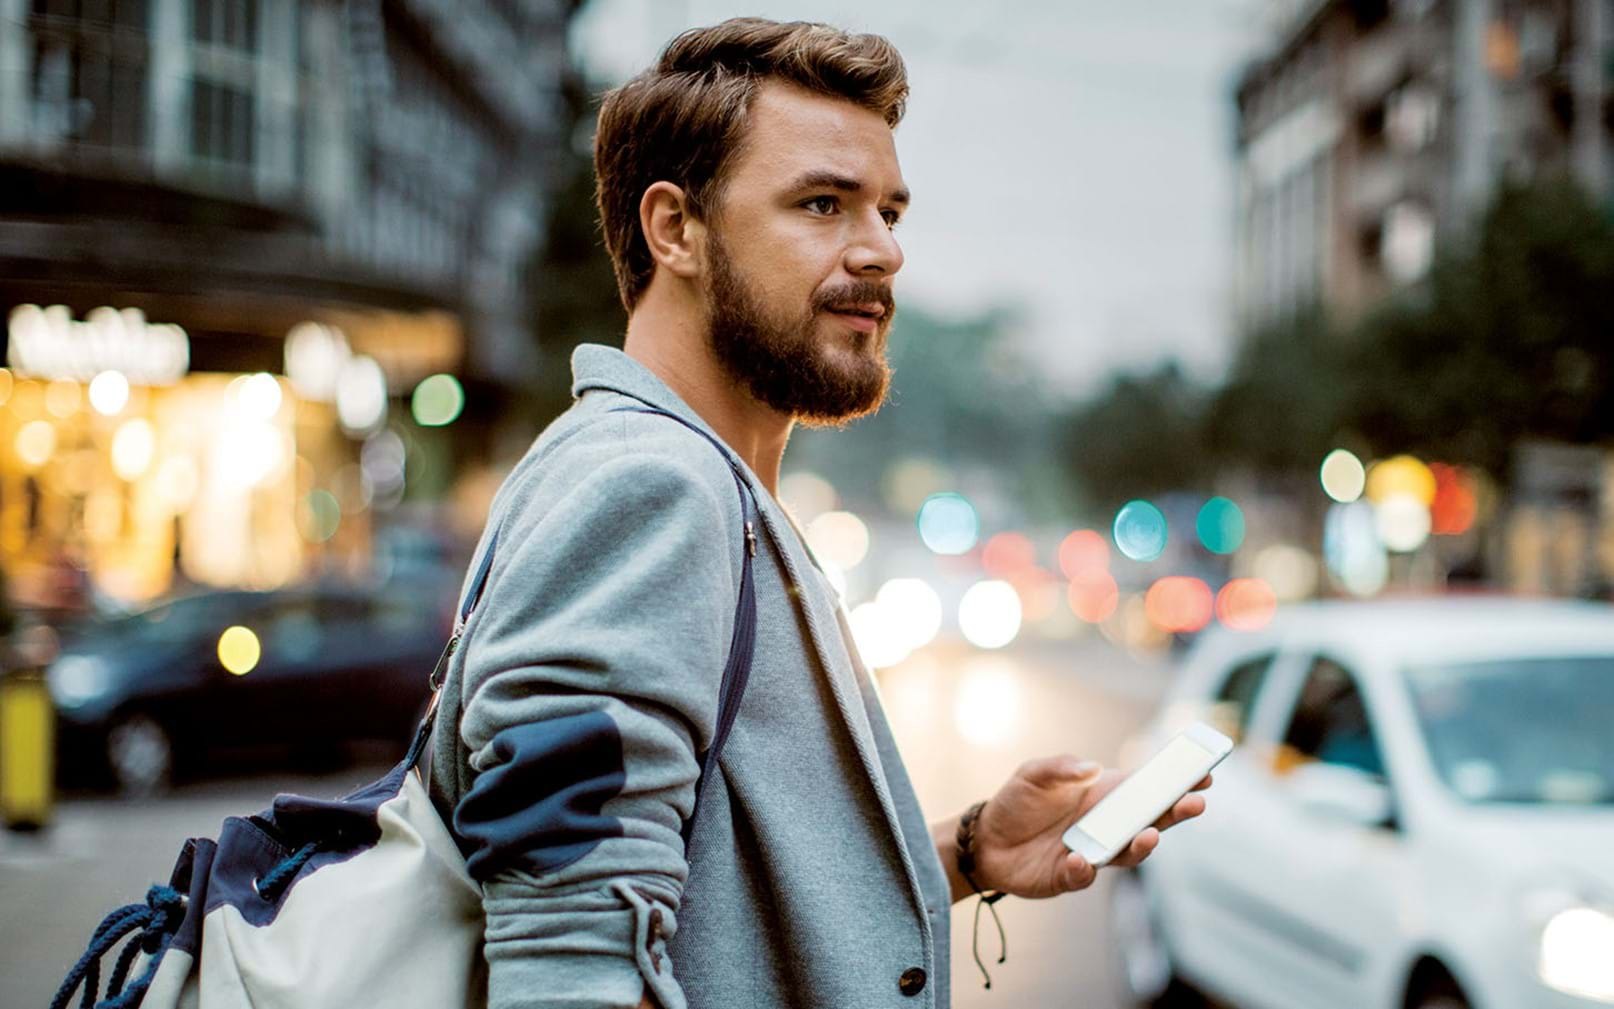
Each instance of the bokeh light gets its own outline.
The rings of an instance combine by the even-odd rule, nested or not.
[[[220,663],[226,670],[235,675],[244,675],[256,667],[261,657],[261,648],[259,640],[253,631],[243,626],[235,625],[226,629],[220,636],[217,646],[217,653]]]
[[[411,412],[417,424],[426,427],[439,427],[451,424],[460,416],[465,405],[465,393],[458,379],[449,374],[439,373],[427,377],[417,384],[411,399]]]
[[[814,473],[807,471],[795,471],[784,476],[780,482],[779,495],[801,523],[809,523],[823,513],[834,510],[838,507],[838,494],[828,480]]]
[[[937,592],[926,582],[917,578],[896,578],[887,581],[876,594],[875,601],[881,611],[882,619],[899,639],[906,650],[911,651],[923,647],[933,641],[939,633],[943,620],[943,604]]]
[[[1318,563],[1311,553],[1297,546],[1286,544],[1273,544],[1262,549],[1257,553],[1251,566],[1251,576],[1268,584],[1279,601],[1288,602],[1304,599],[1314,594],[1317,588],[1319,577]]]
[[[351,434],[366,434],[379,428],[387,417],[388,393],[385,374],[377,362],[368,356],[356,356],[348,359],[342,364],[337,380],[335,393],[338,416],[343,428]]]
[[[1105,570],[1098,568],[1089,568],[1079,572],[1071,579],[1067,593],[1068,602],[1073,613],[1082,620],[1091,623],[1099,623],[1109,618],[1115,611],[1119,601],[1119,590],[1114,578]]]
[[[1211,497],[1201,508],[1196,519],[1196,531],[1203,546],[1210,552],[1223,555],[1235,553],[1242,545],[1245,539],[1246,525],[1243,512],[1236,503],[1224,497]]]
[[[985,580],[976,583],[966,590],[959,605],[958,622],[963,636],[976,647],[988,649],[1000,648],[1012,642],[1019,632],[1022,621],[1022,605],[1018,594],[1011,584],[998,580]]]
[[[1157,559],[1163,552],[1167,544],[1168,535],[1166,519],[1160,509],[1148,501],[1134,500],[1126,504],[1118,511],[1113,524],[1113,535],[1117,548],[1122,554],[1135,561],[1145,562]]]
[[[1459,467],[1432,462],[1430,468],[1436,480],[1436,493],[1431,509],[1431,532],[1436,535],[1460,535],[1470,530],[1476,521],[1478,510],[1478,492],[1477,481],[1473,474]]]
[[[156,443],[155,431],[150,422],[142,418],[136,418],[126,422],[119,427],[114,435],[111,447],[112,465],[116,474],[125,481],[133,481],[143,474],[150,465],[154,456]]]
[[[1109,543],[1100,532],[1089,529],[1075,530],[1065,537],[1058,549],[1058,561],[1061,571],[1066,578],[1074,580],[1080,574],[1094,569],[1107,571],[1109,563]]]
[[[1433,503],[1437,488],[1434,473],[1422,462],[1411,455],[1399,455],[1374,464],[1367,471],[1365,492],[1368,499],[1376,503],[1381,503],[1394,496],[1405,495],[1413,497],[1426,507]]]
[[[60,379],[49,382],[45,390],[45,405],[47,412],[56,417],[64,419],[70,417],[80,408],[83,398],[82,390],[77,382],[66,379]]]
[[[1022,727],[1024,701],[1020,674],[1015,666],[1005,658],[983,656],[967,664],[960,678],[954,706],[954,722],[959,735],[970,744],[985,747],[1002,745],[1012,740]]]
[[[123,410],[128,403],[130,395],[130,387],[127,378],[120,372],[113,370],[99,372],[91,381],[88,390],[88,396],[93,409],[105,416],[114,416]]]
[[[324,543],[333,537],[340,526],[341,514],[340,503],[334,494],[324,489],[315,489],[306,496],[298,515],[300,531],[309,542]]]
[[[908,458],[897,462],[886,469],[881,482],[883,499],[889,508],[898,513],[917,513],[928,497],[941,492],[953,481],[948,471],[927,459],[919,458]]]
[[[278,379],[264,371],[235,380],[239,383],[236,394],[244,414],[253,420],[264,421],[272,420],[279,411],[283,401],[283,395]]]
[[[917,515],[918,532],[925,546],[935,553],[945,555],[960,555],[966,553],[975,546],[979,533],[979,520],[975,508],[961,495],[949,492],[931,495],[923,503]]]
[[[878,670],[903,662],[910,652],[900,628],[889,618],[883,606],[873,600],[856,606],[848,615],[848,621],[859,654],[868,668]]]
[[[56,432],[52,424],[44,420],[33,420],[21,426],[15,436],[14,445],[15,453],[23,464],[30,469],[36,469],[44,465],[54,453],[56,445]]]
[[[987,574],[994,578],[1011,579],[1035,567],[1036,561],[1035,547],[1029,538],[1017,532],[1003,532],[990,537],[982,547],[981,562]]]
[[[1377,502],[1375,509],[1376,530],[1385,547],[1394,552],[1408,552],[1415,551],[1426,542],[1431,532],[1431,513],[1425,502],[1409,493],[1395,493]]]
[[[1229,580],[1215,596],[1215,613],[1220,622],[1233,630],[1251,632],[1261,630],[1270,624],[1275,615],[1278,602],[1275,592],[1267,583],[1255,577]]]
[[[178,514],[188,508],[194,499],[200,484],[200,475],[193,459],[186,455],[176,455],[164,460],[156,473],[156,487],[160,500],[169,511]]]
[[[808,543],[816,555],[844,571],[851,570],[863,561],[869,551],[870,537],[866,524],[856,515],[847,511],[833,511],[824,513],[813,520],[806,529]]]
[[[1203,629],[1212,619],[1214,599],[1209,586],[1200,579],[1187,576],[1167,576],[1156,581],[1147,591],[1144,602],[1146,615],[1153,625],[1166,633],[1191,633]]]
[[[1375,510],[1369,503],[1359,501],[1351,504],[1336,504],[1329,509],[1324,524],[1324,555],[1329,570],[1346,590],[1356,596],[1370,596],[1382,590],[1388,579],[1388,558],[1378,532]]]
[[[1336,449],[1325,457],[1320,470],[1320,479],[1326,494],[1335,501],[1347,504],[1359,500],[1365,488],[1366,470],[1360,459],[1353,453],[1345,449]]]

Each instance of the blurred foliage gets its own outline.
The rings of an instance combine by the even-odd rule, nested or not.
[[[894,375],[889,400],[877,414],[852,423],[846,438],[833,430],[797,429],[786,469],[810,469],[828,478],[853,508],[868,508],[884,500],[892,466],[915,459],[932,463],[952,479],[947,489],[973,494],[987,490],[1013,500],[1022,518],[1053,518],[1065,511],[1064,469],[1049,454],[1053,408],[1032,367],[1021,359],[1015,335],[1022,325],[1015,311],[1000,307],[963,317],[944,317],[904,303],[892,324],[890,354]]]
[[[1524,436],[1584,444],[1614,436],[1614,237],[1614,224],[1574,184],[1556,182],[1504,189],[1486,213],[1472,243],[1439,260],[1424,288],[1362,322],[1352,346],[1353,389],[1344,420],[1380,452],[1411,450],[1436,458],[1479,465],[1501,480],[1506,478],[1511,446]]]
[[[1128,498],[1172,489],[1208,491],[1217,473],[1231,468],[1276,477],[1311,471],[1331,448],[1345,446],[1380,455],[1409,451],[1430,458],[1479,466],[1505,485],[1512,447],[1525,437],[1588,444],[1614,435],[1614,222],[1572,182],[1548,181],[1503,187],[1468,239],[1444,248],[1427,278],[1358,320],[1344,325],[1319,309],[1247,335],[1221,388],[1199,390],[1168,366],[1148,376],[1122,376],[1097,398],[1076,406],[1060,424],[1077,491],[1092,504],[1112,506]]]
[[[1078,490],[1085,511],[1110,512],[1130,498],[1196,488],[1215,476],[1205,449],[1204,417],[1211,393],[1185,377],[1175,362],[1167,362],[1149,374],[1116,376],[1105,393],[1075,408],[1060,426],[1059,441],[1063,458],[1079,478]]]

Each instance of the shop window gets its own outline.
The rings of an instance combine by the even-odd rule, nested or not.
[[[1284,740],[1285,749],[1289,758],[1297,763],[1311,760],[1355,768],[1383,779],[1385,768],[1362,695],[1352,674],[1341,664],[1326,657],[1317,657],[1308,673]]]

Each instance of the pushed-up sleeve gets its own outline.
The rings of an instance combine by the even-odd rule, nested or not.
[[[711,741],[738,593],[739,504],[709,472],[675,457],[633,453],[556,468],[541,478],[564,493],[539,495],[506,518],[486,593],[467,630],[461,732],[475,777],[454,811],[454,826],[484,896],[491,1007],[636,1007],[647,987],[665,1009],[681,1009],[685,1004],[666,951],[687,872],[680,830],[694,803],[700,755]]]

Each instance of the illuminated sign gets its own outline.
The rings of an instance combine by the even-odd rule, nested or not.
[[[56,304],[45,308],[26,303],[10,312],[7,363],[17,374],[49,380],[67,379],[87,383],[104,371],[120,372],[130,383],[147,386],[173,384],[189,369],[189,341],[186,332],[177,325],[148,323],[141,310],[102,307],[91,310],[83,321],[74,320],[68,307]]]

